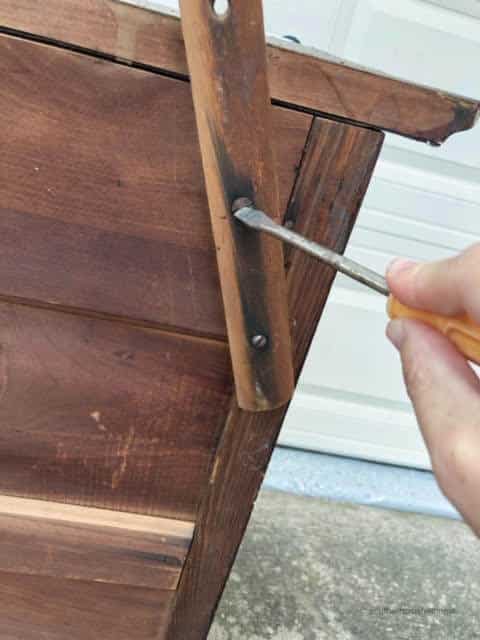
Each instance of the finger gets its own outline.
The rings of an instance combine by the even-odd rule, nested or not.
[[[410,320],[394,320],[388,327],[387,334],[400,351],[406,384],[432,461],[432,466],[442,491],[455,505],[476,532],[480,533],[480,382],[470,366],[446,338],[426,325]]]
[[[412,307],[448,315],[467,313],[476,321],[480,323],[480,244],[476,244],[457,256],[446,260],[436,262],[420,264],[398,259],[392,263],[387,270],[387,281],[392,292],[401,302]]]

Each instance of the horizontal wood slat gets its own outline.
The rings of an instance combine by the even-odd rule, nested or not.
[[[378,75],[335,59],[324,53],[314,51],[295,45],[280,44],[276,42],[269,47],[269,64],[270,82],[273,98],[320,114],[326,113],[398,133],[412,138],[439,143],[452,134],[472,127],[480,110],[478,101],[458,97],[386,76]],[[37,0],[2,0],[0,7],[0,25],[72,44],[122,59],[131,60],[185,76],[188,72],[179,19],[175,16],[147,10],[111,0],[42,0],[41,9]]]
[[[47,502],[0,496],[0,571],[31,575],[37,575],[169,590],[176,588],[193,533],[193,523]]]
[[[162,640],[170,612],[173,591],[163,591],[117,585],[84,582],[38,576],[31,576],[0,572],[0,637],[4,640],[88,640],[92,639],[113,640]]]
[[[190,520],[195,520],[198,501],[208,477],[209,466],[227,413],[232,386],[228,347],[222,343],[196,338],[185,338],[155,330],[133,327],[126,324],[9,304],[0,303],[0,493]]]
[[[225,339],[226,330],[190,88],[187,83],[20,39],[0,35],[0,71],[2,76],[0,145],[2,149],[0,160],[0,295],[33,300],[120,316]],[[280,180],[282,210],[286,208],[312,117],[277,107],[274,111],[274,143]]]

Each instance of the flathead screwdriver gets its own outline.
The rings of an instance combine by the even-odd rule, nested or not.
[[[402,304],[391,294],[385,278],[379,274],[354,261],[319,244],[309,240],[301,235],[276,223],[265,213],[253,207],[246,206],[241,208],[234,213],[235,218],[249,228],[272,235],[286,243],[299,249],[329,265],[338,271],[388,297],[387,310],[390,318],[409,318],[421,321],[431,326],[445,335],[465,357],[480,365],[480,326],[467,315],[449,317],[412,308]]]

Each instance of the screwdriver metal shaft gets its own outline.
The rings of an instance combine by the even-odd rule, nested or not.
[[[388,296],[387,311],[391,319],[402,318],[413,319],[425,323],[440,332],[448,338],[466,358],[480,365],[480,326],[467,315],[463,314],[458,316],[446,316],[406,306],[390,294],[385,278],[373,271],[335,252],[275,223],[271,218],[261,211],[249,206],[245,206],[234,213],[236,219],[251,228],[270,234],[291,245],[330,265],[339,271],[364,284],[378,292]]]
[[[316,258],[330,265],[340,272],[354,279],[388,297],[390,292],[385,278],[379,274],[350,259],[304,237],[276,223],[265,213],[252,207],[243,207],[234,213],[235,218],[250,228],[267,233],[278,238],[289,245],[296,247]]]

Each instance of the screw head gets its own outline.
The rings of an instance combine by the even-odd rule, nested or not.
[[[247,207],[253,207],[253,203],[249,198],[245,197],[240,197],[235,200],[232,204],[232,213],[235,213],[241,209]]]
[[[251,339],[251,343],[253,347],[257,350],[263,350],[267,347],[268,343],[268,337],[262,334],[255,334]]]

